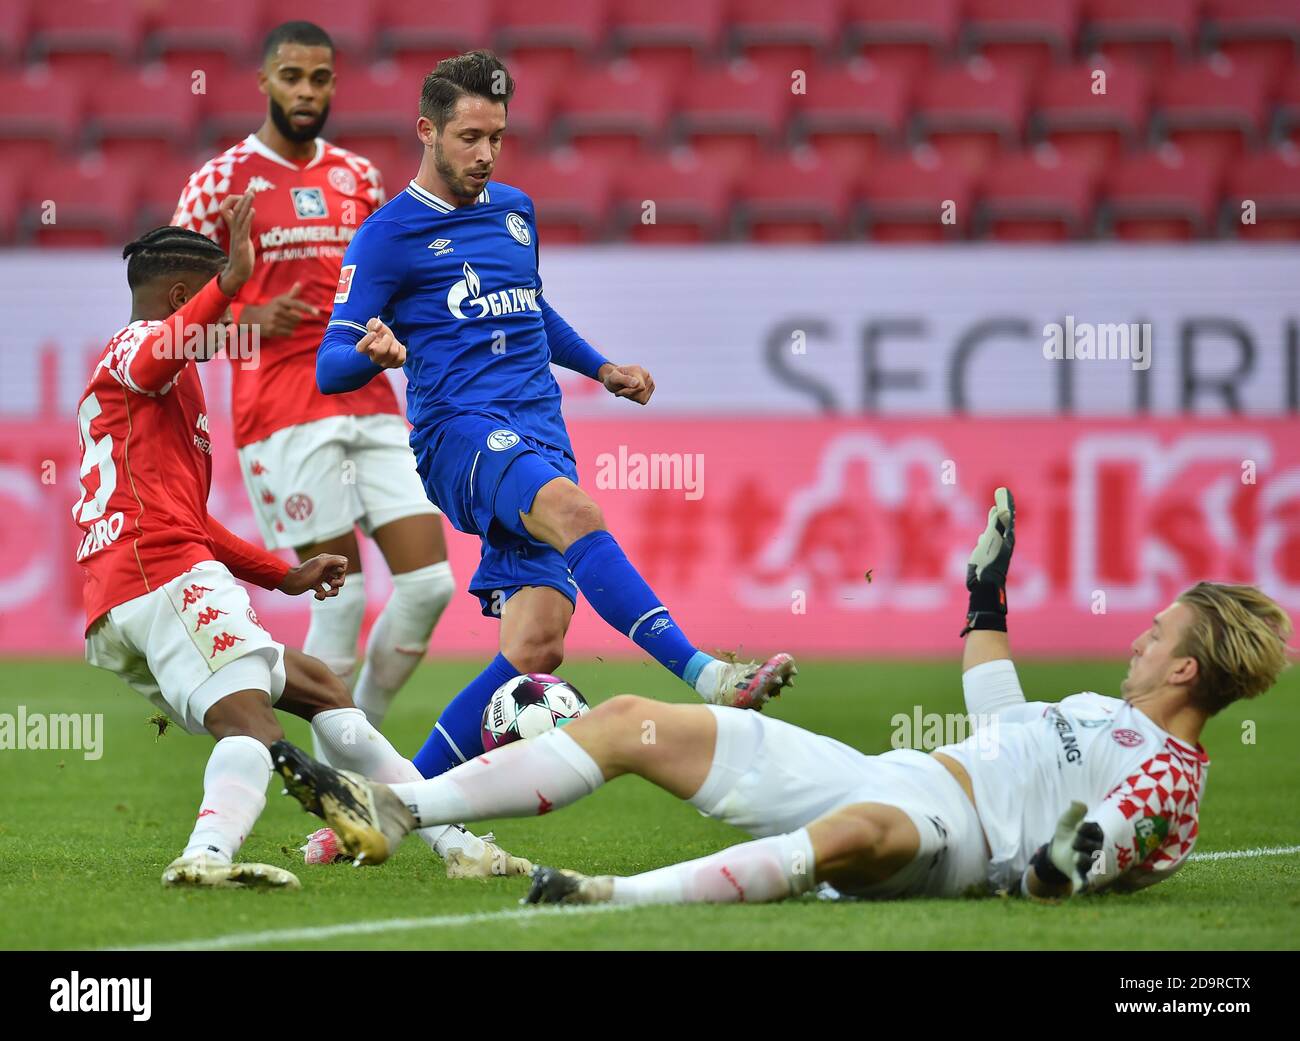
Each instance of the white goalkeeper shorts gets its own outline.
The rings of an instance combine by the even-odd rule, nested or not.
[[[854,896],[884,898],[914,895],[956,896],[974,888],[985,893],[989,852],[974,805],[946,768],[926,753],[904,749],[871,756],[833,739],[748,710],[709,706],[717,721],[717,742],[711,769],[702,787],[690,801],[703,813],[759,837],[794,832],[843,807],[866,802],[890,805],[908,814],[921,836],[920,849],[912,863],[881,884],[857,889],[840,885],[841,891]]]
[[[366,535],[395,520],[414,515],[440,513],[429,500],[417,472],[405,420],[396,413],[358,416],[334,416],[280,429],[263,440],[239,449],[239,459],[246,487],[264,543],[271,549],[302,547],[342,535],[359,525]]]
[[[210,708],[229,694],[248,689],[264,690],[273,705],[285,689],[284,648],[260,625],[247,593],[222,563],[206,560],[161,587],[115,607],[95,621],[86,637],[86,659],[90,664],[115,673],[189,733],[206,733],[203,721]]]

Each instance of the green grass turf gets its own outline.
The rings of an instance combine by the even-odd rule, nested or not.
[[[0,948],[86,948],[204,941],[233,934],[363,922],[490,913],[487,921],[452,921],[309,941],[270,940],[259,946],[387,949],[710,948],[759,949],[896,948],[1133,948],[1156,936],[1162,948],[1293,948],[1300,945],[1300,855],[1188,864],[1174,879],[1137,895],[1088,898],[1055,908],[997,899],[833,905],[809,900],[783,905],[655,908],[592,914],[518,912],[525,879],[450,882],[422,844],[409,840],[395,859],[379,869],[304,867],[293,848],[318,824],[272,786],[269,804],[242,856],[293,868],[304,881],[301,892],[165,892],[158,880],[191,828],[210,742],[175,731],[156,741],[146,721],[152,709],[115,677],[77,662],[6,662],[0,665],[0,711],[103,712],[104,752],[97,762],[68,751],[0,750]],[[1292,671],[1266,698],[1235,708],[1211,724],[1204,741],[1213,761],[1201,822],[1200,852],[1300,844],[1300,756],[1300,672]],[[630,873],[701,855],[743,838],[739,832],[705,818],[639,779],[626,777],[573,807],[544,818],[493,823],[502,845],[538,861],[598,872]],[[893,713],[962,711],[958,665],[952,662],[804,662],[797,688],[768,710],[775,716],[838,737],[870,753],[888,748]],[[387,730],[403,753],[413,754],[442,705],[475,672],[478,662],[442,661],[424,665],[396,703]],[[563,672],[594,701],[624,691],[689,702],[692,695],[668,675],[647,663],[568,663]],[[1079,689],[1115,692],[1123,667],[1112,663],[1022,662],[1021,678],[1030,697],[1051,699]],[[305,743],[306,725],[289,720],[289,737]],[[1255,721],[1255,744],[1242,742],[1245,720]]]

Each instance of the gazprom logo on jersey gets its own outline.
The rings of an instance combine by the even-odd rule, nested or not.
[[[518,287],[482,294],[480,278],[468,263],[464,263],[462,270],[465,277],[453,284],[447,296],[447,303],[450,313],[457,319],[481,318],[528,311],[541,312],[536,300],[537,290],[533,288]],[[462,306],[477,307],[477,314],[466,314]]]

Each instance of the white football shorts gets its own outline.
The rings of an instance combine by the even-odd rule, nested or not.
[[[358,524],[367,535],[388,523],[407,516],[440,513],[429,500],[417,472],[405,420],[394,413],[362,416],[335,416],[280,429],[263,440],[243,447],[238,452],[245,484],[264,543],[271,549],[295,548],[342,535]]]
[[[90,664],[115,673],[191,734],[206,733],[203,723],[207,711],[223,697],[245,689],[264,689],[273,705],[285,689],[284,648],[260,625],[247,594],[223,563],[206,560],[161,587],[110,609],[94,623],[86,637],[86,659]]]
[[[857,890],[838,887],[852,896],[883,898],[913,895],[956,896],[974,888],[985,892],[989,853],[974,805],[947,769],[926,753],[904,749],[870,756],[833,739],[751,711],[707,705],[716,717],[718,730],[713,764],[703,786],[690,801],[704,814],[761,837],[797,831],[833,811],[859,803],[880,803],[899,808],[911,818],[922,839],[916,860],[884,883]]]

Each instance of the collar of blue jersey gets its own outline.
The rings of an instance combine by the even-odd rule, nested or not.
[[[315,138],[316,154],[305,166],[300,166],[282,157],[258,139],[255,134],[249,134],[244,143],[252,150],[270,161],[293,170],[307,169],[317,164],[324,154],[326,143],[322,138]]]
[[[456,207],[418,185],[413,178],[408,185],[406,191],[424,204],[441,212],[448,213],[454,212]],[[476,200],[476,204],[482,204],[490,201],[488,190],[486,186]]]

